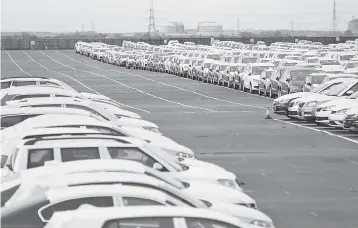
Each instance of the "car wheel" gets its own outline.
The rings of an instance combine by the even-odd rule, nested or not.
[[[250,84],[249,90],[250,94],[253,94],[254,92],[252,86],[252,84]]]

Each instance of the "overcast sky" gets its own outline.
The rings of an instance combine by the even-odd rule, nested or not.
[[[224,29],[237,30],[239,17],[240,21],[240,29],[290,29],[292,19],[294,23],[294,29],[317,30],[329,30],[333,8],[333,0],[154,0],[154,5],[157,29],[168,24],[169,22],[176,21],[184,23],[186,29],[195,28],[200,21],[214,21],[222,24]],[[91,30],[93,20],[96,32],[134,32],[147,31],[150,0],[1,0],[2,4],[1,21],[2,31],[44,31],[57,32],[80,31],[83,23],[86,30]],[[358,0],[337,0],[337,8],[338,26],[340,30],[346,30],[348,21],[354,16],[358,16]]]

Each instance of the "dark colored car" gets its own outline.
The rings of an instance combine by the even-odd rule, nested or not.
[[[278,96],[286,95],[291,93],[302,92],[303,90],[304,85],[309,74],[318,73],[318,71],[314,69],[300,68],[292,68],[294,69],[286,70],[284,73],[281,77],[278,83]]]
[[[349,114],[351,115],[347,115],[344,121],[344,123],[343,128],[348,130],[351,131],[358,132],[358,115],[356,114]]]
[[[270,78],[269,85],[267,89],[268,92],[270,97],[273,98],[277,96],[278,96],[279,82],[281,78],[284,74],[284,72],[288,69],[290,68],[286,67],[278,67],[276,68],[275,68]]]

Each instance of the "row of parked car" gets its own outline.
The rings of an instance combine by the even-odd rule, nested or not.
[[[285,115],[291,118],[310,121],[314,121],[318,124],[324,124],[339,128],[345,128],[356,132],[357,125],[356,121],[357,111],[355,107],[357,103],[358,79],[358,40],[339,44],[323,45],[321,43],[302,40],[297,43],[274,43],[267,47],[262,41],[254,45],[250,45],[229,41],[214,41],[211,46],[196,45],[189,42],[181,44],[176,41],[169,41],[168,45],[154,46],[140,42],[136,43],[125,41],[122,47],[112,46],[101,43],[85,43],[79,42],[75,47],[75,52],[86,55],[103,62],[129,68],[168,73],[204,82],[225,86],[244,91],[274,98],[273,107],[275,113]],[[97,57],[98,49],[104,52],[103,57]]]
[[[121,227],[132,228],[136,227],[151,228],[185,227],[192,228],[202,227],[251,228],[274,227],[273,220],[260,210],[255,200],[245,193],[242,187],[242,183],[235,174],[217,165],[199,160],[192,150],[163,135],[156,124],[142,119],[137,113],[130,111],[123,105],[103,95],[77,91],[60,80],[40,76],[20,77],[1,78],[1,224],[4,228],[25,227],[77,228],[81,227],[106,228]]]

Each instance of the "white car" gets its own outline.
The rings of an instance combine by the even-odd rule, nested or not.
[[[333,125],[338,123],[339,121],[339,126],[343,126],[343,123],[345,112],[349,110],[352,105],[358,104],[358,99],[357,101],[358,93],[358,92],[355,92],[355,93],[347,97],[340,97],[340,99],[333,100],[322,104],[317,107],[315,114],[316,118],[316,122],[323,124],[329,124],[330,122],[329,118],[330,114],[333,114],[331,118],[338,118],[338,120],[332,122]],[[338,115],[336,114],[338,111]]]
[[[5,129],[1,132],[4,137],[5,134],[7,139],[13,137],[17,138],[21,138],[21,134],[34,128],[63,127],[79,127],[98,130],[104,133],[109,134],[120,136],[125,136],[137,138],[147,141],[151,144],[155,145],[173,155],[186,158],[194,158],[194,152],[188,148],[184,146],[179,144],[172,140],[162,135],[147,130],[125,126],[120,127],[106,122],[97,120],[93,118],[83,116],[63,115],[43,115],[28,119],[14,126]],[[61,119],[58,123],[52,120]]]
[[[10,180],[20,177],[20,181],[16,179],[14,185],[19,185],[24,182],[20,188],[20,191],[13,196],[7,196],[3,199],[8,205],[19,199],[18,195],[22,195],[22,188],[26,191],[30,188],[26,184],[33,185],[37,183],[44,186],[51,185],[65,187],[84,185],[127,183],[127,185],[144,186],[151,188],[165,189],[167,187],[160,182],[164,182],[181,191],[175,195],[180,195],[180,192],[186,194],[193,195],[200,199],[209,200],[215,199],[230,204],[240,205],[249,208],[257,208],[256,202],[250,197],[241,191],[224,185],[216,180],[216,182],[212,182],[205,179],[196,179],[194,176],[190,179],[181,177],[173,172],[160,172],[138,162],[134,162],[129,160],[105,159],[99,160],[80,160],[61,163],[53,162],[47,162],[45,166],[24,170],[12,176],[8,175]],[[54,176],[63,177],[67,174],[67,178],[63,178],[62,182],[52,178]],[[9,186],[5,185],[2,189],[13,188],[13,183]],[[205,171],[205,169],[195,169],[198,171]],[[177,191],[168,189],[170,193],[172,190],[174,193]],[[10,164],[9,169],[12,168]]]
[[[263,71],[270,69],[275,67],[276,66],[270,63],[250,63],[248,64],[247,64],[243,72],[240,76],[241,80],[241,86],[242,90],[247,91],[251,93],[257,92],[259,88],[260,78]]]
[[[141,222],[142,226],[161,227],[165,227],[180,228],[184,226],[179,224],[189,224],[184,227],[208,227],[242,228],[246,228],[250,227],[238,219],[224,214],[203,209],[180,207],[152,206],[140,206],[142,207],[110,208],[103,208],[85,207],[75,211],[68,211],[56,213],[45,228],[76,228],[80,227],[93,228],[103,228],[118,227],[120,225],[124,227],[138,227],[138,222]]]
[[[57,98],[56,97],[52,98],[31,98],[20,100],[10,101],[6,102],[6,106],[14,108],[31,107],[56,107],[69,108],[83,110],[90,112],[100,117],[104,121],[108,121],[114,124],[121,126],[125,126],[140,127],[153,132],[160,133],[156,124],[138,118],[137,119],[138,115],[132,112],[111,105],[89,100],[78,99],[74,99],[66,97],[61,97]]]

